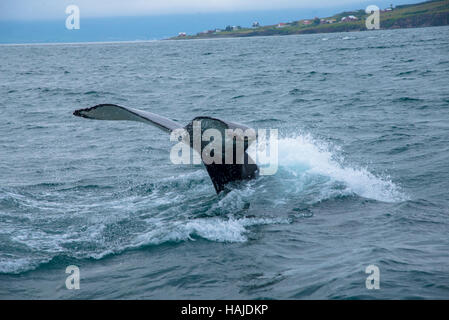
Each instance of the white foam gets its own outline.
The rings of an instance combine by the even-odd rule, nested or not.
[[[42,263],[50,261],[52,257],[62,254],[79,258],[89,257],[99,259],[111,253],[118,253],[128,249],[169,242],[192,241],[197,237],[211,241],[235,243],[247,241],[250,227],[258,225],[291,223],[286,217],[280,217],[277,211],[272,217],[258,218],[236,218],[235,214],[244,211],[248,204],[261,200],[266,208],[275,210],[277,205],[283,205],[296,197],[306,202],[310,201],[315,202],[341,194],[356,194],[363,197],[386,202],[402,201],[408,199],[389,178],[374,174],[367,169],[348,164],[340,157],[338,148],[328,143],[314,139],[310,134],[302,134],[279,139],[279,171],[277,175],[250,181],[223,196],[217,201],[212,201],[205,207],[196,200],[198,195],[205,196],[208,201],[215,198],[211,183],[201,183],[209,178],[203,168],[187,173],[165,178],[159,181],[162,187],[156,186],[150,195],[143,197],[131,194],[99,204],[77,205],[69,210],[70,218],[86,219],[87,228],[81,228],[77,225],[69,225],[64,233],[49,233],[37,227],[18,227],[12,224],[2,225],[3,233],[10,235],[11,240],[39,254],[28,258],[24,254],[17,256],[0,256],[0,273],[18,272],[31,269]],[[113,241],[108,233],[108,227],[127,220],[140,219],[139,229]],[[47,217],[59,223],[65,219],[55,208],[59,208],[58,204],[43,202],[48,213],[53,214]],[[203,208],[205,213],[220,216],[204,218],[188,219]],[[28,218],[39,223],[40,215],[29,215]],[[173,184],[179,186],[172,192],[165,189]],[[9,195],[24,202],[20,195]],[[42,203],[35,203],[32,207],[40,207]]]
[[[32,259],[28,258],[12,257],[9,256],[4,258],[0,256],[0,274],[3,273],[18,273],[22,271],[28,270],[29,266],[34,264],[35,263]]]
[[[232,219],[226,220],[215,218],[209,219],[196,219],[189,222],[182,226],[183,231],[190,235],[196,235],[203,238],[213,241],[222,242],[242,242],[246,241],[246,235],[245,237],[246,230],[244,226],[241,221]]]
[[[135,247],[152,244],[158,244],[170,241],[174,242],[192,240],[196,236],[212,241],[221,242],[243,242],[247,241],[246,233],[248,232],[247,227],[258,225],[290,223],[289,219],[281,218],[244,218],[238,219],[232,218],[226,219],[218,218],[205,218],[193,219],[186,222],[178,221],[170,225],[166,224],[156,228],[152,231],[139,235],[135,244]]]
[[[376,176],[365,168],[357,168],[343,165],[344,159],[336,156],[337,149],[332,150],[331,146],[324,142],[318,141],[308,134],[280,139],[279,144],[279,163],[280,167],[296,169],[296,172],[319,175],[327,177],[333,181],[343,183],[346,187],[346,191],[351,192],[363,197],[386,202],[394,202],[406,200],[407,198],[391,180],[387,177]]]

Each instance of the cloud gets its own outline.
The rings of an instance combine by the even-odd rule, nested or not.
[[[313,1],[307,0],[0,0],[0,20],[30,20],[53,19],[66,19],[65,9],[68,5],[73,4],[78,5],[82,16],[87,17],[134,16],[151,15],[193,13],[247,11],[284,9],[295,8],[318,8],[333,7],[351,4],[359,4],[363,1],[351,0],[317,0]]]

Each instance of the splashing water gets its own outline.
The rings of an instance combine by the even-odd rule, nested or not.
[[[355,168],[343,165],[344,159],[331,151],[332,149],[329,144],[315,139],[309,134],[306,134],[280,139],[279,144],[279,163],[280,167],[301,179],[307,179],[307,176],[311,177],[322,178],[327,182],[343,183],[344,187],[343,194],[356,194],[359,196],[385,202],[396,202],[408,199],[388,177],[379,177],[370,172],[365,168]],[[336,153],[339,148],[334,148]]]
[[[276,175],[264,177],[238,185],[228,193],[216,196],[205,171],[201,169],[159,179],[150,185],[132,186],[113,196],[108,196],[98,203],[98,194],[93,190],[85,189],[87,202],[83,204],[53,203],[49,204],[38,196],[28,199],[19,193],[4,193],[8,198],[3,199],[19,209],[34,207],[42,211],[48,210],[53,211],[64,205],[69,209],[67,214],[50,216],[54,224],[62,226],[72,222],[73,216],[70,212],[76,212],[81,222],[59,232],[49,232],[42,227],[42,219],[37,215],[30,215],[31,226],[4,226],[11,229],[11,240],[21,247],[26,246],[25,254],[16,254],[13,259],[4,259],[0,272],[18,272],[40,263],[49,261],[52,256],[63,254],[80,258],[91,258],[100,259],[107,255],[120,253],[125,250],[169,242],[192,241],[197,237],[216,242],[245,242],[252,226],[291,223],[287,213],[301,202],[309,205],[343,195],[355,195],[380,201],[389,202],[401,201],[406,198],[391,181],[374,175],[364,168],[358,169],[342,165],[342,159],[337,157],[329,144],[316,140],[309,134],[298,134],[279,139],[279,169]],[[26,258],[26,254],[31,249],[41,254],[33,259]],[[51,188],[43,192],[57,197],[58,190]]]

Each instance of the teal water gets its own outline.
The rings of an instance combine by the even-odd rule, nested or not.
[[[262,298],[287,299],[360,299],[449,298],[449,86],[449,27],[417,29],[237,39],[127,43],[0,46],[0,257],[0,298],[110,299],[161,298],[249,299]],[[92,106],[99,103],[113,103],[154,112],[185,124],[196,116],[205,115],[243,123],[255,128],[279,128],[279,171],[275,174],[242,184],[228,194],[217,196],[203,165],[173,165],[168,158],[172,144],[166,133],[140,123],[91,121],[71,116],[74,109]],[[77,264],[81,273],[81,290],[67,290],[65,267]],[[380,290],[367,290],[365,268],[374,263],[380,270]]]

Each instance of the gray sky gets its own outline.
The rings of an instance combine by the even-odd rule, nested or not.
[[[359,0],[0,0],[0,20],[34,20],[66,18],[65,9],[67,5],[72,4],[78,5],[82,16],[87,17],[132,16],[190,13],[246,11],[284,9],[292,8],[316,8],[335,7],[345,5],[350,5],[356,7],[364,1]]]

